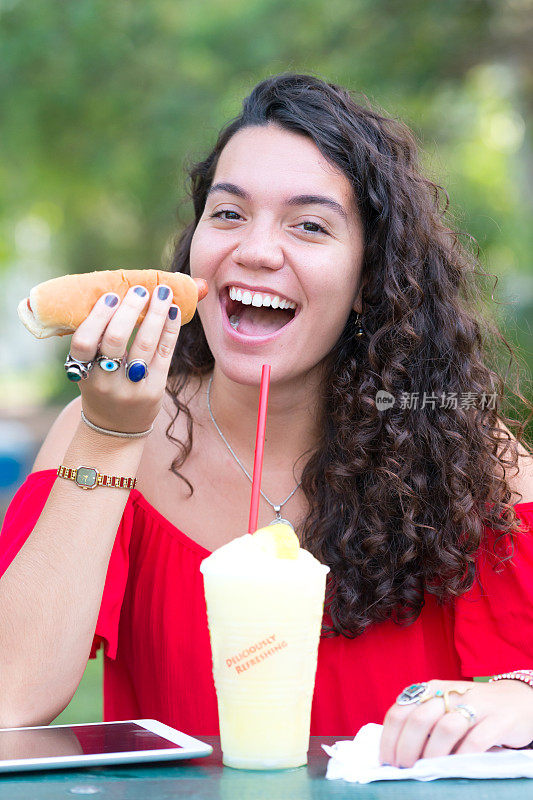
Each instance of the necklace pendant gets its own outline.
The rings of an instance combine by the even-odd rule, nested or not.
[[[290,526],[293,531],[294,527],[291,522],[281,516],[281,509],[283,503],[279,505],[275,505],[271,504],[276,514],[275,519],[271,521],[270,525],[277,524],[286,524]]]
[[[252,475],[248,472],[228,442],[217,423],[212,412],[210,401],[210,391],[213,379],[212,374],[207,385],[206,395],[207,405],[210,417],[220,437],[235,460],[250,482],[253,483]],[[269,505],[271,505],[276,514],[275,518],[270,524],[282,523],[290,526],[294,530],[292,523],[281,516],[281,509],[295,493],[301,485],[301,479],[283,502],[278,505],[274,505],[266,496],[262,490],[260,492],[261,495]],[[239,319],[233,314],[230,320],[230,324],[236,329],[239,323]]]

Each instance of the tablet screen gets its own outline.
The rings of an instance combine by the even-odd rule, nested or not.
[[[181,749],[179,745],[130,721],[101,724],[62,726],[53,726],[35,729],[0,730],[0,760],[11,760],[43,758],[58,756],[99,754],[150,750]]]

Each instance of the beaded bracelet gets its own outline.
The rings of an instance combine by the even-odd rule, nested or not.
[[[501,680],[508,679],[518,680],[525,683],[533,688],[533,670],[519,669],[521,670],[517,670],[496,675],[492,676],[489,680],[489,682],[497,681]]]
[[[533,688],[533,670],[522,669],[496,675],[492,676],[489,680],[489,682],[497,681],[507,679],[518,680],[528,685]],[[515,749],[533,749],[533,741],[521,748],[512,748]]]

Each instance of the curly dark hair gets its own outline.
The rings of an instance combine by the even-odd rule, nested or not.
[[[325,157],[349,178],[364,227],[363,287],[363,337],[356,336],[353,311],[327,360],[323,391],[322,441],[303,467],[302,486],[310,509],[299,531],[304,546],[330,568],[324,634],[360,635],[370,623],[390,619],[405,625],[419,617],[427,591],[443,601],[469,590],[475,578],[475,556],[482,542],[484,523],[498,531],[494,547],[500,564],[511,557],[514,538],[520,530],[506,476],[508,467],[518,468],[518,448],[501,423],[513,427],[520,443],[527,423],[506,417],[503,411],[505,383],[499,372],[485,363],[499,345],[514,362],[514,352],[488,314],[479,308],[482,295],[475,279],[485,276],[477,257],[443,221],[449,200],[443,189],[420,174],[416,138],[404,123],[381,114],[363,97],[364,106],[357,104],[347,90],[311,75],[284,73],[261,81],[244,101],[241,113],[223,128],[211,153],[188,171],[195,218],[175,240],[170,270],[190,274],[189,255],[192,236],[201,217],[220,154],[233,135],[244,127],[273,124],[310,138]],[[172,361],[167,388],[178,411],[187,414],[188,440],[182,443],[167,434],[178,445],[178,454],[170,467],[177,476],[192,446],[193,419],[179,395],[190,378],[211,372],[214,361],[198,316],[182,330]],[[376,405],[376,393],[382,390],[404,400],[381,412]],[[520,392],[518,380],[513,394],[532,409]],[[441,210],[441,190],[447,202]]]

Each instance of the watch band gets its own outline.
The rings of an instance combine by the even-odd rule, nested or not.
[[[130,490],[134,488],[136,483],[136,478],[128,477],[110,476],[99,473],[96,469],[85,466],[80,466],[77,468],[71,468],[61,465],[57,471],[57,476],[63,478],[73,481],[81,488],[85,490],[96,488],[98,486],[106,486],[112,488],[122,488]]]

